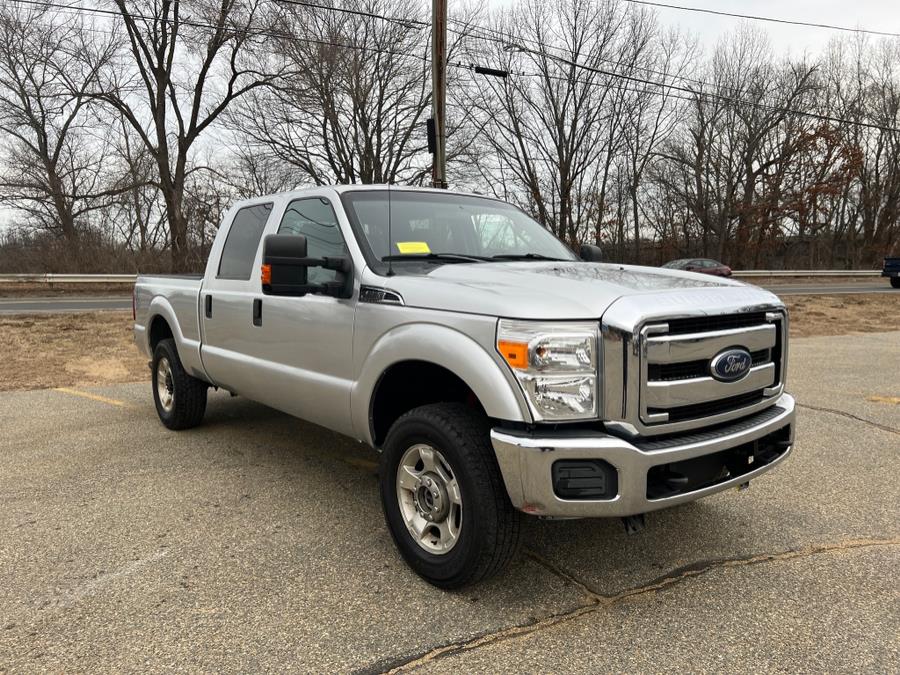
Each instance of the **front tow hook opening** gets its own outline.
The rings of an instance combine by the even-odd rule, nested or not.
[[[645,515],[644,513],[633,515],[625,516],[621,519],[627,535],[636,535],[644,529],[646,524]]]

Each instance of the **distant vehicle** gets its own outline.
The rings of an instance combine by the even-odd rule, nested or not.
[[[732,277],[732,271],[730,267],[712,259],[678,259],[666,263],[661,267],[672,269],[676,269],[713,275],[723,277]]]
[[[443,589],[464,586],[496,572],[512,558],[522,535],[520,513],[555,518],[624,516],[628,531],[640,529],[644,514],[741,486],[774,468],[789,455],[795,431],[794,399],[784,391],[789,348],[785,305],[769,291],[722,278],[694,277],[684,272],[598,263],[596,247],[582,246],[579,256],[516,207],[490,198],[441,190],[360,185],[317,188],[241,201],[224,216],[203,277],[139,276],[134,288],[135,340],[151,365],[152,393],[161,422],[170,429],[186,429],[202,423],[209,386],[222,388],[354,438],[381,450],[379,486],[387,527],[403,557],[418,574]],[[354,506],[369,489],[349,474],[323,472],[318,464],[311,473]],[[344,528],[368,527],[344,513],[335,514],[333,537],[375,540],[378,535]],[[742,512],[710,509],[708,519],[738,531],[744,526]],[[265,448],[266,435],[249,420],[246,437]],[[308,430],[292,426],[298,442]]]
[[[888,277],[893,288],[900,288],[900,257],[885,257],[883,269],[881,276]]]

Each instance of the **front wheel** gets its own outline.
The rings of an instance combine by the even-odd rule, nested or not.
[[[900,277],[891,277],[891,286],[894,288],[900,288]]]
[[[169,429],[180,430],[194,427],[200,424],[204,415],[207,402],[208,384],[189,375],[183,368],[173,339],[163,339],[156,345],[151,366],[153,396],[158,415],[163,424]]]
[[[413,570],[433,585],[447,589],[457,588],[480,581],[500,571],[515,555],[520,541],[521,515],[510,503],[489,438],[490,427],[485,416],[463,405],[446,403],[422,406],[403,415],[390,429],[382,453],[380,467],[380,492],[387,525],[400,553]]]

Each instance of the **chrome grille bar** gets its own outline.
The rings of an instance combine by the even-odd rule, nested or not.
[[[775,363],[769,363],[752,368],[749,374],[737,383],[721,382],[710,377],[658,382],[648,382],[646,389],[646,408],[670,408],[708,402],[730,397],[765,388],[774,384],[775,372]]]
[[[776,325],[768,324],[746,329],[723,330],[712,333],[696,333],[676,335],[655,335],[648,337],[647,352],[648,363],[668,363],[690,361],[710,358],[720,351],[730,347],[739,346],[753,352],[774,347],[777,339]]]

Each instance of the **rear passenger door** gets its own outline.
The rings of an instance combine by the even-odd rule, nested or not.
[[[252,398],[255,378],[252,366],[247,357],[255,336],[252,331],[253,303],[260,286],[260,244],[264,230],[273,212],[273,202],[262,202],[241,207],[235,212],[222,245],[217,242],[211,254],[200,299],[202,338],[201,354],[205,370],[215,384]]]

